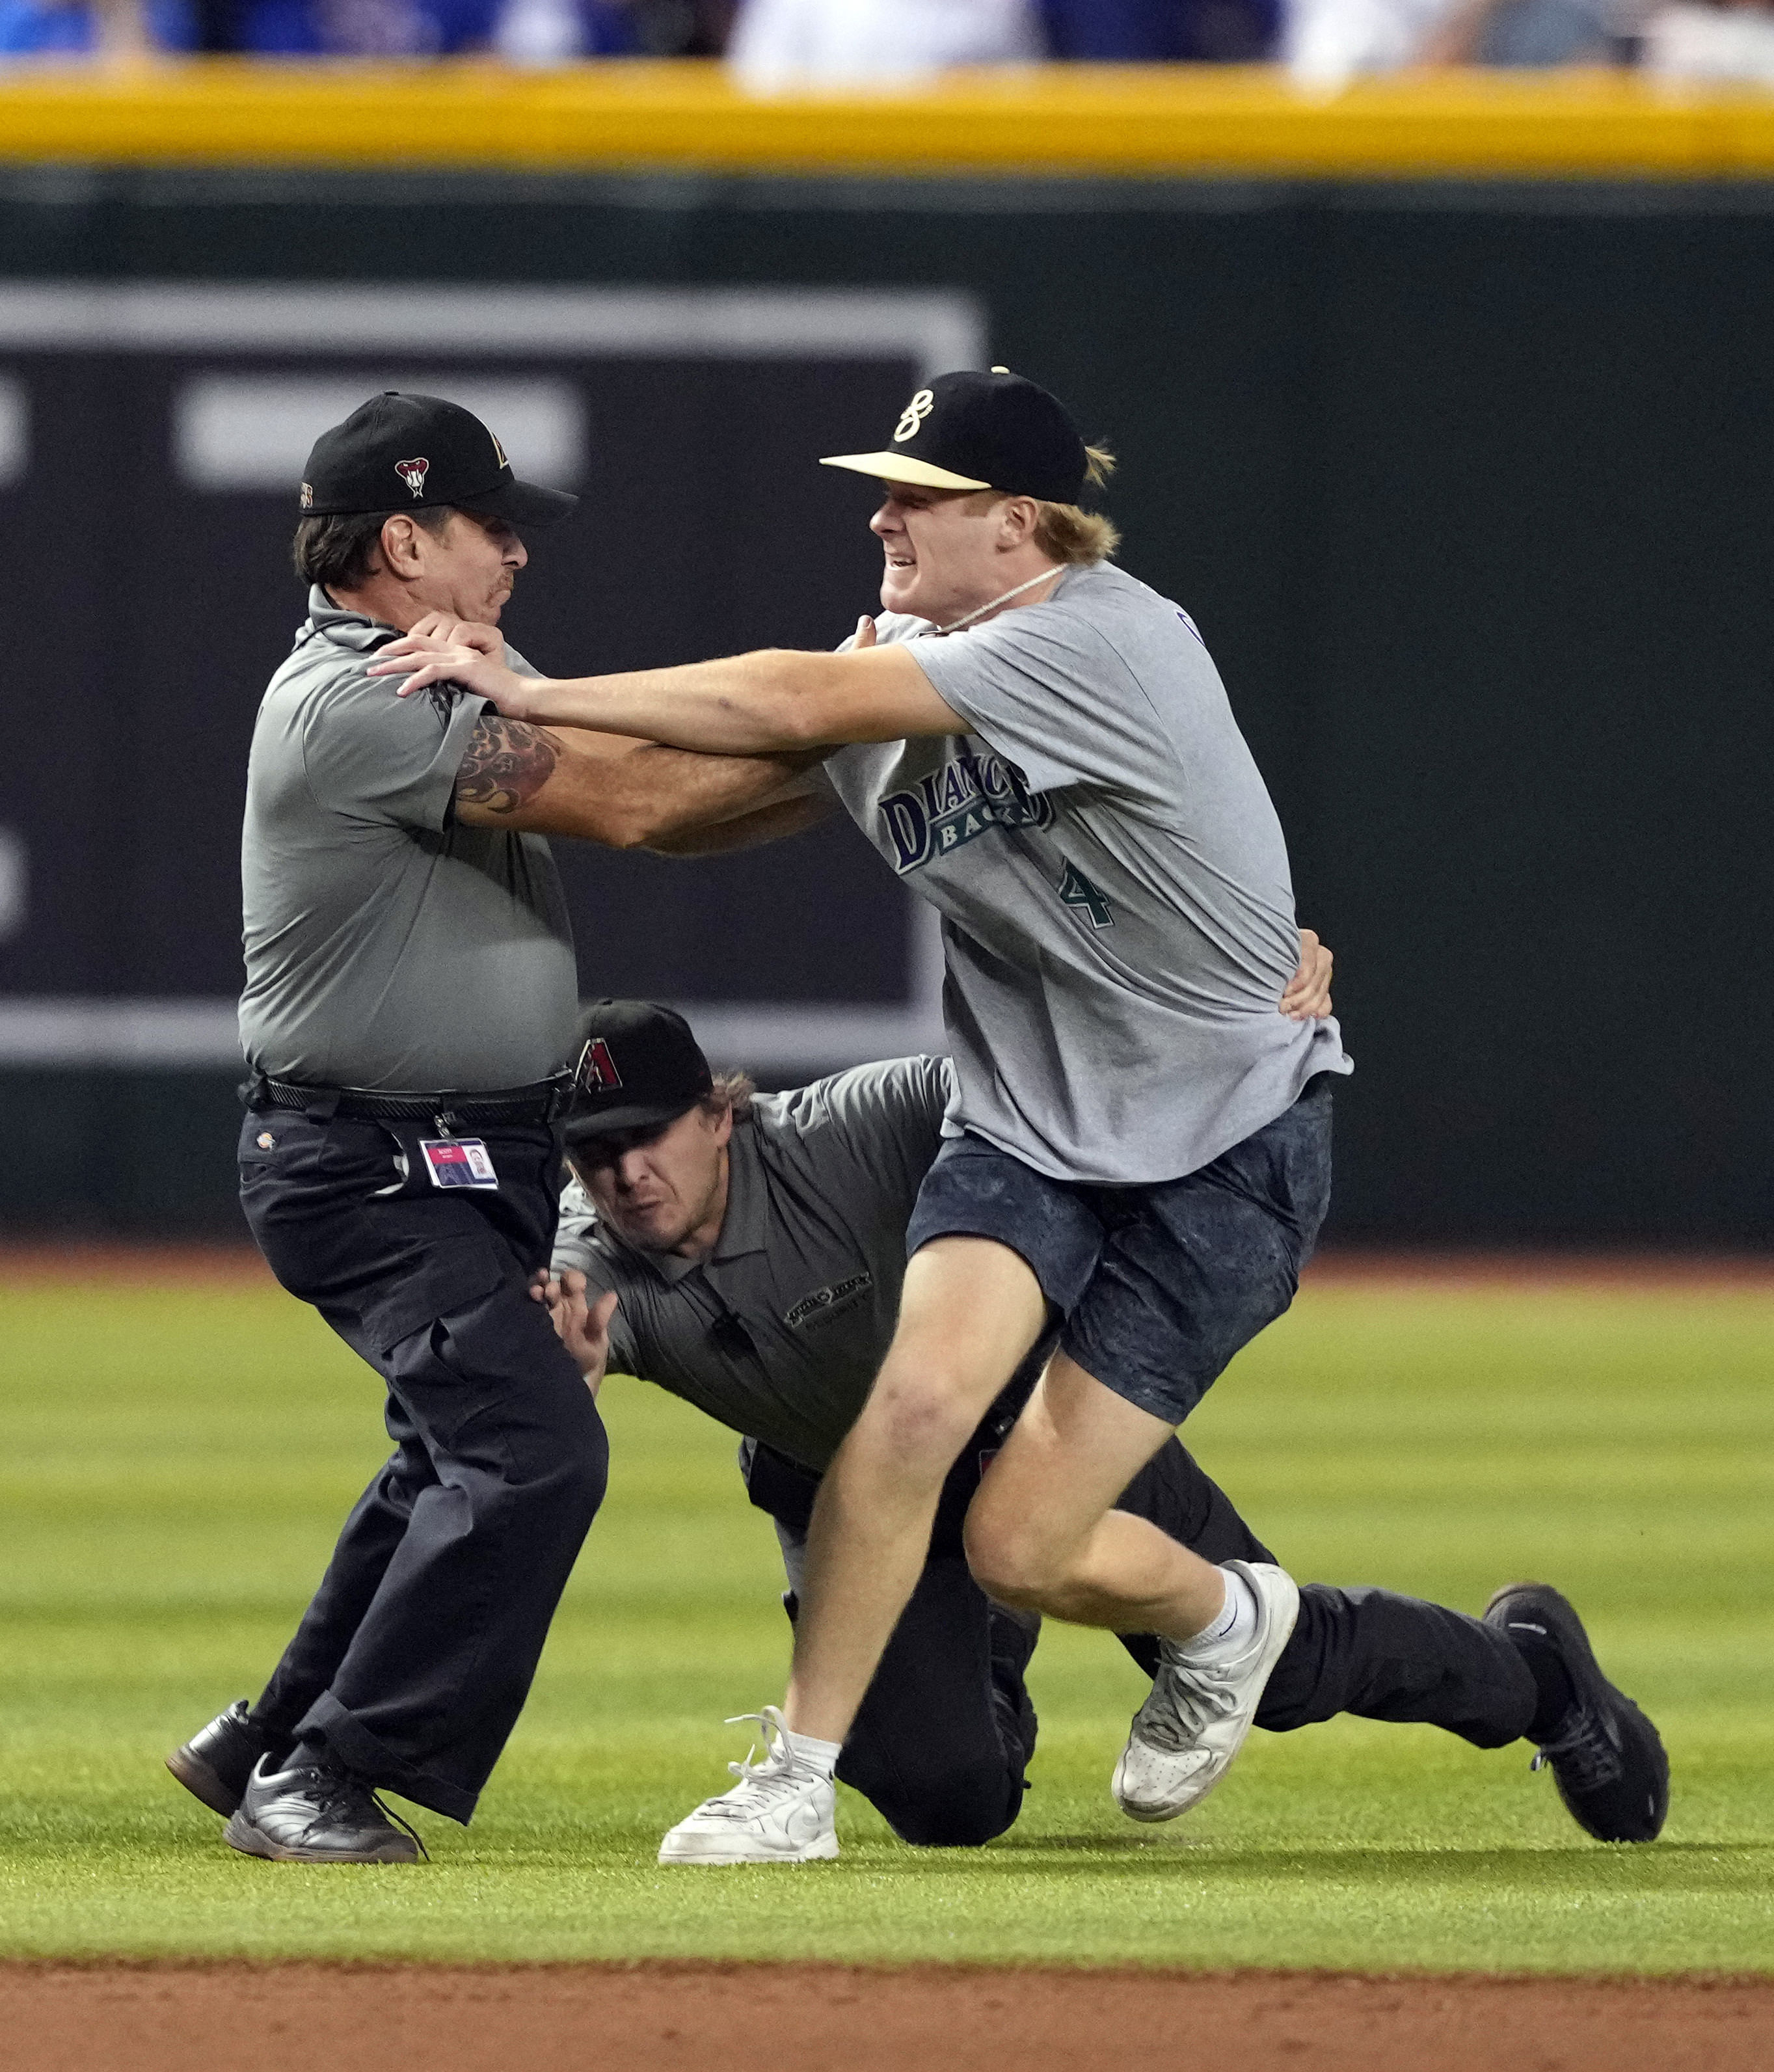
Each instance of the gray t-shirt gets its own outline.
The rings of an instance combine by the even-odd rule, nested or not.
[[[569,922],[556,866],[542,837],[461,825],[452,808],[458,767],[486,700],[441,690],[401,700],[389,680],[364,673],[392,629],[334,605],[318,586],[292,654],[273,677],[260,709],[251,751],[242,845],[246,985],[240,1005],[241,1044],[250,1064],[274,1078],[374,1090],[482,1092],[528,1085],[558,1071],[570,1050],[577,1013],[577,975]]]
[[[729,1201],[719,1240],[704,1263],[630,1248],[602,1224],[577,1182],[565,1190],[553,1265],[584,1271],[593,1293],[618,1293],[609,1366],[661,1385],[741,1433],[759,1439],[816,1472],[823,1470],[860,1410],[894,1326],[905,1268],[905,1231],[922,1180],[940,1147],[942,1119],[953,1084],[947,1060],[915,1057],[856,1068],[790,1092],[755,1098],[750,1117],[737,1123],[731,1139]]]
[[[1179,1177],[1200,1168],[1286,1111],[1315,1073],[1350,1071],[1334,1019],[1299,1024],[1277,1010],[1300,956],[1288,862],[1279,824],[1211,660],[1187,614],[1122,570],[1108,565],[1067,569],[1049,602],[1008,610],[982,627],[939,639],[924,621],[888,615],[880,637],[908,642],[934,689],[968,724],[968,734],[840,748],[823,767],[843,804],[895,870],[942,915],[944,1016],[959,1087],[946,1132],[973,1131],[1045,1174],[1081,1182],[1133,1183]]]

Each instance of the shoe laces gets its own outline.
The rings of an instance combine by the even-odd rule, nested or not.
[[[1569,1710],[1556,1735],[1541,1746],[1530,1766],[1533,1771],[1550,1765],[1567,1787],[1583,1793],[1617,1782],[1625,1767],[1620,1753],[1608,1737],[1598,1714],[1580,1704]]]
[[[797,1795],[816,1774],[798,1763],[788,1743],[786,1723],[778,1708],[766,1705],[759,1713],[733,1716],[725,1725],[755,1724],[762,1730],[763,1751],[760,1756],[755,1741],[743,1760],[728,1762],[729,1771],[740,1781],[729,1791],[705,1803],[704,1814],[741,1822],[774,1809],[786,1796]]]
[[[1181,1662],[1167,1649],[1162,1658],[1152,1694],[1138,1717],[1140,1739],[1167,1753],[1180,1753],[1194,1746],[1208,1728],[1238,1709],[1238,1696],[1225,1667]]]
[[[366,1781],[353,1774],[318,1766],[310,1773],[317,1781],[313,1794],[314,1803],[322,1816],[340,1815],[364,1823],[373,1812],[407,1835],[417,1846],[422,1860],[429,1862],[429,1852],[421,1836],[412,1824],[388,1806]]]
[[[372,1804],[395,1826],[409,1837],[417,1848],[421,1860],[429,1863],[430,1860],[428,1849],[421,1836],[415,1827],[384,1802],[379,1795],[372,1790],[370,1794]]]

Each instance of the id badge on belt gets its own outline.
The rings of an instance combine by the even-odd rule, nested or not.
[[[441,1188],[469,1188],[497,1190],[499,1183],[493,1162],[483,1141],[472,1139],[420,1140],[419,1147],[426,1164],[433,1186]]]

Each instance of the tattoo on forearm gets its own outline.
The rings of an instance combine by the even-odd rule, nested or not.
[[[476,804],[497,813],[511,813],[529,802],[551,777],[561,754],[560,744],[547,730],[487,712],[478,721],[459,770],[454,796],[459,804]]]

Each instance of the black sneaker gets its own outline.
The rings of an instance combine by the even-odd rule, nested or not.
[[[204,1805],[225,1819],[237,1809],[254,1766],[261,1758],[277,1752],[277,1743],[249,1720],[248,1701],[242,1698],[171,1753],[165,1762],[173,1776]]]
[[[1040,1634],[1041,1622],[1039,1615],[1012,1611],[994,1603],[988,1610],[992,1696],[999,1736],[1007,1749],[1020,1750],[1020,1769],[1025,1771],[1034,1753],[1038,1733],[1038,1719],[1025,1682],[1025,1671]]]
[[[395,1822],[368,1782],[313,1760],[310,1751],[298,1745],[289,1770],[273,1771],[262,1758],[252,1772],[240,1803],[224,1830],[224,1840],[240,1852],[269,1860],[320,1863],[403,1863],[419,1860],[425,1853],[417,1836]]]
[[[1669,1763],[1656,1729],[1638,1707],[1604,1676],[1576,1612],[1561,1593],[1542,1583],[1521,1581],[1495,1592],[1484,1613],[1484,1622],[1505,1632],[1526,1651],[1544,1646],[1555,1655],[1570,1681],[1575,1700],[1540,1747],[1532,1767],[1550,1766],[1561,1799],[1574,1819],[1591,1836],[1604,1841],[1648,1842],[1657,1838],[1666,1818],[1669,1799]]]

